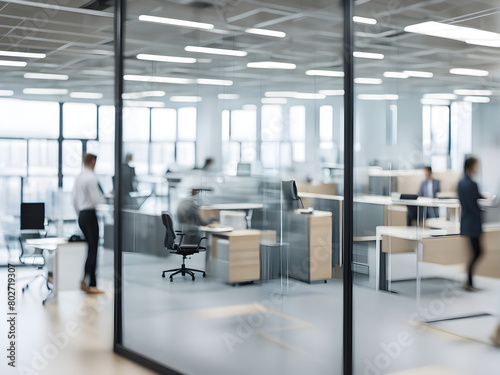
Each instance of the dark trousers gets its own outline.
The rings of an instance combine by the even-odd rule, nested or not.
[[[479,258],[481,257],[482,253],[480,242],[480,237],[470,237],[473,252],[471,260],[469,264],[468,271],[468,282],[470,286],[473,286],[473,273],[475,265]]]
[[[84,279],[86,282],[89,277],[90,279],[88,285],[90,287],[96,287],[96,273],[97,257],[99,238],[99,229],[98,222],[95,210],[84,210],[80,212],[78,222],[88,244],[88,254],[84,270]]]

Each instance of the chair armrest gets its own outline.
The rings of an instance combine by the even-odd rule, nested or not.
[[[180,238],[180,240],[177,246],[179,247],[182,246],[183,241],[185,236],[185,234],[181,232],[182,233],[178,233],[178,234]]]
[[[199,249],[203,240],[207,240],[207,237],[201,237],[197,246],[197,250]]]

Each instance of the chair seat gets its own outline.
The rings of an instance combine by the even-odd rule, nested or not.
[[[182,245],[182,247],[176,249],[172,249],[171,252],[174,253],[182,254],[191,253],[191,254],[201,252],[206,251],[206,248],[204,247],[199,247],[196,245]]]

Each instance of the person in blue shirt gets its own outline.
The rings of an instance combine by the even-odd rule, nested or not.
[[[440,191],[440,181],[433,178],[432,168],[429,166],[423,168],[424,171],[425,179],[421,184],[418,192],[418,196],[421,197],[435,198]],[[423,207],[419,209],[415,206],[408,206],[407,221],[407,226],[412,226],[413,221],[417,219],[417,212],[420,212],[419,218],[422,219],[424,215],[424,211]],[[439,213],[436,207],[429,207],[425,210],[427,218],[435,218],[439,217]]]
[[[468,268],[468,278],[466,282],[463,286],[463,289],[470,291],[476,290],[473,285],[473,275],[475,266],[482,254],[480,238],[482,233],[482,227],[481,210],[479,206],[478,200],[484,198],[479,191],[477,183],[472,178],[478,173],[479,167],[479,160],[473,157],[469,157],[465,160],[464,167],[464,175],[458,185],[458,194],[462,209],[461,220],[461,226],[460,231],[462,236],[469,237],[472,251],[471,258]]]

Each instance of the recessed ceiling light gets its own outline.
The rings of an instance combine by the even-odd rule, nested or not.
[[[218,99],[223,100],[236,100],[240,98],[240,95],[236,94],[218,94]]]
[[[355,83],[360,84],[380,84],[382,83],[382,79],[376,78],[355,78],[354,81]]]
[[[299,99],[325,99],[326,97],[326,95],[318,93],[305,93],[297,92],[294,96],[294,98]]]
[[[292,98],[298,93],[294,91],[267,91],[269,92],[265,92],[265,97],[288,97]]]
[[[384,58],[384,55],[380,53],[363,52],[359,51],[355,51],[354,53],[353,51],[353,56],[358,58],[373,59],[377,59],[379,60]]]
[[[393,72],[387,71],[389,72],[384,72],[383,75],[384,77],[389,78],[405,79],[409,77],[408,74],[407,74],[403,72]]]
[[[35,58],[45,58],[46,56],[46,54],[40,53],[29,53],[25,52],[7,51],[0,51],[0,56],[16,57]]]
[[[25,73],[23,78],[30,79],[34,79],[55,80],[68,80],[69,76],[68,75],[58,74],[36,73]]]
[[[215,48],[204,47],[192,46],[186,46],[184,51],[190,52],[203,53],[208,54],[223,55],[241,57],[247,56],[247,52],[243,51],[225,49]]]
[[[229,80],[210,79],[204,78],[198,78],[200,79],[196,79],[196,83],[203,85],[214,85],[225,86],[229,86],[233,85],[233,81]]]
[[[377,20],[373,18],[362,17],[358,16],[353,16],[352,20],[356,23],[366,24],[373,25],[377,24]]]
[[[488,76],[489,72],[485,70],[476,69],[460,68],[454,68],[449,71],[452,74],[460,75],[477,76]]]
[[[494,93],[490,90],[479,90],[461,89],[457,89],[453,91],[455,95],[471,96],[475,95],[484,96],[488,96],[493,94]]]
[[[436,99],[453,100],[457,99],[457,96],[455,94],[447,93],[428,93],[430,94],[425,94],[424,93],[423,98],[430,99]]]
[[[165,107],[165,103],[156,101],[133,101],[125,100],[124,103],[125,106],[134,107],[145,107],[154,108]]]
[[[23,90],[23,94],[42,95],[65,95],[69,92],[68,91],[67,89],[61,89],[41,88],[26,88],[24,89]]]
[[[28,64],[26,63],[28,62],[18,61],[0,60],[0,66],[5,66],[20,67],[24,67]]]
[[[341,96],[345,94],[345,91],[343,90],[319,90],[319,93],[328,96]]]
[[[252,62],[247,64],[247,67],[251,68],[266,69],[279,69],[292,70],[296,68],[296,65],[292,63],[274,62],[268,61],[264,61],[262,62]]]
[[[0,90],[0,96],[12,96],[14,95],[14,91],[12,90]]]
[[[86,99],[101,99],[103,98],[103,94],[102,93],[88,92],[71,92],[70,95],[71,98]]]
[[[462,99],[465,101],[475,103],[486,103],[490,102],[490,98],[489,97],[479,96],[466,96]]]
[[[286,32],[272,30],[256,28],[250,28],[245,30],[246,33],[254,34],[259,35],[283,38],[286,36]]]
[[[405,70],[404,73],[408,75],[410,77],[427,78],[431,78],[433,77],[433,73],[431,72],[419,71]]]
[[[172,96],[171,98],[170,96],[170,101],[175,102],[191,102],[189,103],[197,102],[201,102],[202,100],[202,98],[198,96]]]
[[[344,77],[344,72],[340,71],[320,70],[308,70],[307,72],[306,70],[306,75],[314,76],[318,76],[337,77]]]
[[[450,105],[450,101],[448,100],[440,99],[436,99],[422,98],[420,101],[421,104],[428,105],[443,105],[447,106]]]
[[[169,56],[162,55],[144,54],[138,54],[136,58],[140,60],[155,61],[161,62],[182,63],[186,63],[190,64],[192,63],[196,63],[196,59],[194,58],[181,57]]]
[[[363,100],[398,100],[399,98],[399,96],[395,94],[360,94],[362,95],[358,95],[358,99]]]
[[[123,99],[139,99],[147,97],[161,97],[165,96],[165,92],[163,91],[145,91],[141,92],[123,93],[122,96]]]
[[[142,21],[156,23],[185,27],[201,29],[205,29],[209,30],[214,28],[213,24],[197,22],[190,21],[177,19],[168,18],[160,17],[145,15],[140,15],[138,20]]]
[[[160,83],[183,84],[192,84],[196,81],[192,79],[183,78],[169,77],[153,76],[133,75],[125,75],[123,80],[132,81],[147,82]]]
[[[285,98],[262,98],[261,101],[262,104],[285,104],[287,103],[287,99]]]

